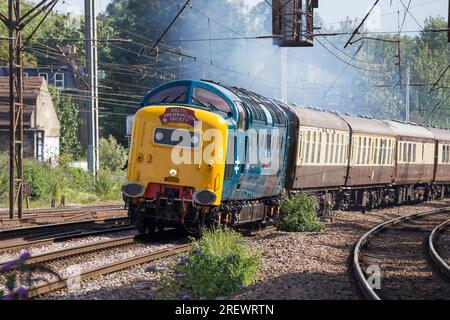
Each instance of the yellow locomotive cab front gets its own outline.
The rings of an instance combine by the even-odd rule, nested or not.
[[[131,199],[154,203],[154,207],[158,211],[162,206],[161,201],[170,202],[181,202],[180,209],[184,217],[187,213],[189,203],[193,204],[214,206],[220,204],[224,177],[225,157],[228,129],[226,121],[220,116],[209,111],[181,106],[152,106],[140,109],[135,116],[131,141],[128,165],[127,179],[128,183],[124,187],[124,196]],[[179,212],[176,206],[175,211]]]

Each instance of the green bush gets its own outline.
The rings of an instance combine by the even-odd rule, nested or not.
[[[106,199],[116,199],[121,193],[121,189],[123,182],[123,172],[113,172],[108,169],[101,169],[98,173],[96,188],[96,191],[98,195]]]
[[[325,224],[318,219],[317,212],[318,204],[315,196],[308,196],[304,193],[300,192],[284,198],[281,203],[281,207],[282,215],[278,223],[278,227],[283,231],[296,232],[322,232],[325,228]]]
[[[0,201],[1,203],[5,202],[5,204],[8,197],[9,187],[9,159],[7,155],[5,154],[0,153]]]
[[[110,171],[115,172],[122,170],[127,160],[127,150],[120,144],[117,141],[114,137],[110,135],[107,139],[103,139],[105,138],[100,139],[99,151],[100,157],[100,167],[105,169],[109,169]]]
[[[61,160],[58,166],[54,166],[44,162],[40,162],[30,159],[25,159],[24,164],[24,196],[29,196],[34,204],[40,205],[44,204],[52,198],[57,199],[63,194],[66,199],[66,203],[90,203],[102,200],[121,200],[121,186],[123,181],[124,175],[123,171],[112,172],[108,169],[99,170],[97,182],[94,178],[92,174],[79,168],[70,167],[70,156]],[[8,200],[9,182],[9,158],[7,154],[0,154],[0,202],[5,206]]]
[[[53,167],[48,163],[31,160],[24,161],[24,167],[25,193],[30,193],[28,195],[34,200],[46,200],[57,197],[60,192],[64,178],[62,172]]]
[[[179,298],[183,299],[190,298],[206,298],[211,299],[219,297],[228,297],[237,292],[243,286],[247,286],[255,280],[261,263],[261,257],[259,253],[248,252],[245,241],[239,233],[231,230],[214,230],[212,231],[206,231],[201,239],[197,242],[193,242],[193,247],[187,256],[183,256],[178,264],[172,266],[173,276],[163,279],[166,285],[165,290],[159,297],[174,299]]]

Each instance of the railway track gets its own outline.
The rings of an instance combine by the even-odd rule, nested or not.
[[[64,277],[36,285],[28,289],[28,298],[32,298],[52,291],[69,287],[74,280],[79,282],[129,268],[133,266],[176,255],[181,253],[188,252],[192,247],[188,244],[182,244],[180,245],[176,245],[160,250],[131,257],[131,258],[115,261],[111,263],[97,267],[97,268],[86,270],[78,274]]]
[[[45,223],[51,221],[69,221],[92,218],[91,219],[104,217],[103,218],[121,215],[126,215],[126,210],[120,205],[101,205],[97,206],[83,206],[75,207],[71,206],[65,207],[42,209],[31,209],[25,210],[22,219],[10,219],[6,210],[0,210],[0,224],[12,225],[22,223]]]
[[[102,218],[71,222],[58,223],[27,227],[22,227],[0,231],[0,240],[22,237],[26,239],[40,238],[47,235],[58,234],[62,232],[77,230],[81,229],[85,230],[113,226],[121,226],[129,224],[129,219],[126,217],[120,217],[116,218]]]
[[[183,253],[188,252],[191,248],[190,244],[171,245],[171,247],[131,257],[126,259],[120,260],[91,269],[83,271],[79,274],[61,277],[47,282],[38,284],[33,286],[28,289],[28,297],[31,298],[48,293],[55,290],[66,288],[72,284],[75,278],[79,282],[129,268],[136,265],[142,264]],[[133,244],[137,238],[133,235],[93,243],[76,246],[44,253],[30,257],[25,264],[30,264],[43,263],[48,264],[55,260],[67,258],[73,256],[91,253],[103,250],[107,250]],[[260,230],[255,230],[245,235],[252,236],[260,232],[271,232],[277,228],[270,226]],[[15,260],[0,262],[0,268],[4,264]],[[168,230],[164,232],[168,234],[172,231]]]
[[[446,251],[447,256],[448,258],[449,251],[448,242],[450,241],[450,237],[448,235],[450,228],[450,219],[445,221],[433,229],[428,238],[428,251],[431,258],[437,269],[438,269],[450,280],[450,267],[448,263],[445,258],[439,253],[438,246],[434,246],[439,244],[440,241],[445,242],[447,246],[443,246],[442,251]]]
[[[60,241],[76,238],[99,235],[113,232],[133,230],[133,226],[130,225],[128,218],[121,217],[110,219],[98,219],[47,225],[19,228],[0,231],[0,252],[24,249],[31,247],[51,244]]]
[[[433,242],[430,235],[436,226],[447,220],[450,214],[450,207],[412,214],[393,219],[379,225],[370,230],[361,237],[355,246],[353,252],[352,266],[354,278],[365,298],[370,300],[393,299],[450,299],[450,286],[448,280],[433,267],[432,259],[428,253],[433,251],[429,247]]]
[[[89,253],[94,251],[106,249],[110,249],[121,246],[133,243],[135,240],[135,236],[133,235],[112,239],[86,244],[80,245],[62,249],[48,252],[31,256],[31,257],[24,262],[28,265],[43,262],[47,262],[52,260],[57,259],[73,256],[75,255]],[[18,260],[10,260],[6,261],[0,262],[0,269],[4,265]]]

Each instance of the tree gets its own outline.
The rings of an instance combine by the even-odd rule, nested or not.
[[[57,45],[62,46],[69,43],[74,43],[83,44],[83,31],[80,23],[81,19],[71,14],[60,14],[55,12],[51,12],[39,27],[39,23],[46,13],[42,12],[26,26],[22,32],[22,39],[25,41],[34,29],[37,28],[37,30],[24,49],[24,66],[50,65],[61,64],[61,59],[55,55],[59,54],[55,49]],[[0,65],[8,65],[8,41],[0,41]],[[21,2],[22,7],[21,9],[22,13],[27,12],[35,4],[34,1],[25,0]],[[0,12],[7,16],[8,14],[8,2],[3,0],[0,4]],[[6,26],[0,22],[0,34],[5,36],[8,34]],[[83,54],[83,48],[81,48],[81,54]]]
[[[79,117],[76,105],[72,102],[71,98],[61,95],[59,90],[53,86],[49,86],[49,91],[52,97],[53,104],[59,120],[60,124],[61,137],[60,138],[61,154],[69,154],[76,159],[82,157],[82,148],[78,138]]]
[[[100,165],[103,169],[108,168],[113,172],[117,172],[123,169],[127,160],[127,150],[121,145],[117,141],[114,137],[110,135],[108,139],[100,138],[100,151],[99,149],[100,156]]]

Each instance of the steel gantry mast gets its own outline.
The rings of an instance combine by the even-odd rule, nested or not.
[[[17,204],[17,215],[20,220],[22,218],[23,204],[23,190],[24,186],[23,169],[23,151],[24,147],[23,126],[23,113],[24,109],[23,100],[23,53],[24,47],[29,41],[54,7],[59,0],[41,0],[35,6],[27,5],[29,8],[23,15],[21,12],[21,0],[8,0],[8,17],[0,13],[0,20],[8,29],[9,55],[9,86],[10,120],[10,151],[9,216],[12,220],[15,216],[15,210]],[[24,42],[22,42],[21,31],[36,18],[41,19],[35,28]]]
[[[87,155],[89,172],[90,170],[96,178],[99,167],[99,140],[98,93],[98,65],[97,42],[97,29],[95,9],[95,0],[84,0],[85,12],[85,34],[86,56],[86,71],[88,83],[87,115],[88,141],[88,150]]]

